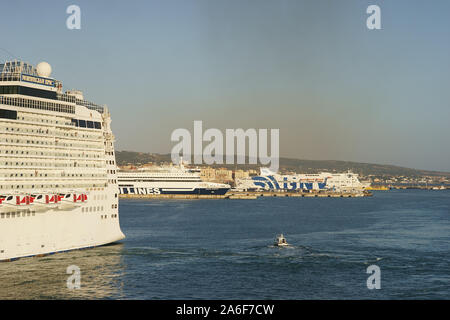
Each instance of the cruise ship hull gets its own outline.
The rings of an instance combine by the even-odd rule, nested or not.
[[[5,218],[2,224],[0,224],[1,243],[0,254],[0,261],[6,261],[24,257],[44,255],[59,252],[92,247],[99,246],[118,241],[126,238],[120,229],[117,219],[111,218],[101,219],[100,214],[94,214],[82,212],[80,207],[70,211],[64,211],[52,209],[45,212],[37,212],[30,216],[10,218]]]
[[[47,203],[49,198],[41,203],[36,202],[19,204],[13,202],[9,203],[4,200],[0,208],[0,261],[6,261],[18,258],[43,255],[72,250],[99,246],[119,241],[125,238],[120,228],[118,211],[115,204],[111,205],[111,201],[116,201],[117,188],[113,186],[103,188],[93,188],[89,190],[78,190],[80,200],[76,201],[72,196],[55,203]],[[14,196],[18,199],[25,198],[20,196]]]

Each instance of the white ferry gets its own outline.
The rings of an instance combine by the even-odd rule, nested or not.
[[[178,166],[168,166],[148,168],[133,170],[119,170],[118,175],[119,189],[121,194],[130,194],[157,195],[161,194],[196,195],[224,195],[231,187],[231,185],[202,181],[198,170],[185,168],[182,163]]]
[[[110,128],[111,119],[107,108],[85,100],[81,91],[68,91],[63,93],[62,82],[51,77],[51,66],[43,61],[36,66],[20,61],[10,61],[0,64],[0,260],[10,260],[21,257],[48,254],[56,252],[102,245],[120,240],[125,237],[120,228],[118,209],[118,190],[114,146],[114,137]]]
[[[347,191],[355,191],[362,190],[369,186],[368,184],[360,182],[358,175],[352,172],[342,173],[333,173],[323,172],[316,174],[304,174],[282,175],[272,172],[266,168],[260,168],[260,176],[255,176],[243,179],[238,179],[236,182],[236,189],[241,190],[275,190],[279,191],[324,190]]]

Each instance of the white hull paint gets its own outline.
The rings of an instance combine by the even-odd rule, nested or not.
[[[0,261],[30,256],[50,254],[57,252],[99,246],[118,241],[125,238],[120,228],[118,215],[116,209],[111,209],[110,200],[88,202],[71,210],[59,210],[60,206],[41,212],[37,211],[29,214],[23,210],[15,213],[14,219],[10,213],[8,219],[5,212],[4,218],[0,220]],[[104,211],[88,211],[94,208],[103,207]],[[103,194],[102,192],[91,192],[91,196]]]

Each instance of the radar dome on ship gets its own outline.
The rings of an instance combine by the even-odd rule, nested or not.
[[[52,70],[52,69],[49,63],[45,62],[41,62],[37,65],[36,69],[39,76],[42,77],[46,78],[50,77]]]

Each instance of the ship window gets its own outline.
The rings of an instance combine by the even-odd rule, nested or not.
[[[18,92],[18,86],[0,86],[0,94],[17,94]]]
[[[87,128],[94,128],[94,123],[91,121],[87,121]]]
[[[78,124],[78,120],[76,119],[71,119],[72,126],[73,125],[77,127],[80,126]]]
[[[79,127],[87,128],[86,127],[86,121],[84,120],[79,120]]]
[[[99,122],[94,122],[95,129],[101,129],[101,123]]]
[[[0,118],[7,119],[11,119],[16,120],[17,118],[17,111],[12,110],[0,109]]]

